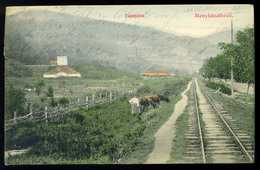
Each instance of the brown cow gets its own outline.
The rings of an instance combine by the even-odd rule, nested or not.
[[[152,95],[150,96],[146,96],[146,98],[149,98],[153,100],[155,102],[153,103],[158,103],[159,106],[161,100],[166,100],[164,101],[169,102],[170,101],[168,97],[160,95]]]
[[[151,105],[155,108],[155,104],[153,100],[149,98],[148,98],[144,97],[146,98],[141,98],[140,102],[141,112],[142,113],[145,109],[148,110],[148,106]]]

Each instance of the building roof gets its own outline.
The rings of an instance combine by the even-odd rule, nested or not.
[[[143,72],[142,74],[146,76],[171,76],[171,74],[166,72]]]
[[[57,67],[50,71],[44,74],[56,74],[60,72],[64,72],[68,74],[80,74],[80,73],[68,67],[63,66],[65,67],[59,67],[61,66]]]
[[[49,60],[49,63],[52,64],[57,64],[57,60]]]

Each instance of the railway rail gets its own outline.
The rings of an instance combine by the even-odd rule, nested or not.
[[[188,127],[188,131],[185,135],[189,142],[187,149],[184,156],[182,157],[184,162],[189,163],[236,163],[239,161],[243,160],[243,162],[254,162],[254,142],[247,132],[238,128],[235,120],[233,119],[231,114],[225,110],[223,108],[204,88],[197,80],[198,79],[194,78],[190,93],[189,106],[189,113],[190,115]]]

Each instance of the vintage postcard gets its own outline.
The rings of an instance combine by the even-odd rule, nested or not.
[[[4,48],[5,65],[4,114],[4,137],[5,165],[116,164],[176,164],[255,163],[255,61],[254,6],[249,4],[237,5],[139,5],[47,6],[6,6]]]

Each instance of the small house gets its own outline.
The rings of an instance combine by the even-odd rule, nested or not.
[[[81,74],[78,72],[66,66],[59,66],[55,68],[48,72],[43,75],[43,77],[48,78],[66,77],[81,77]]]

